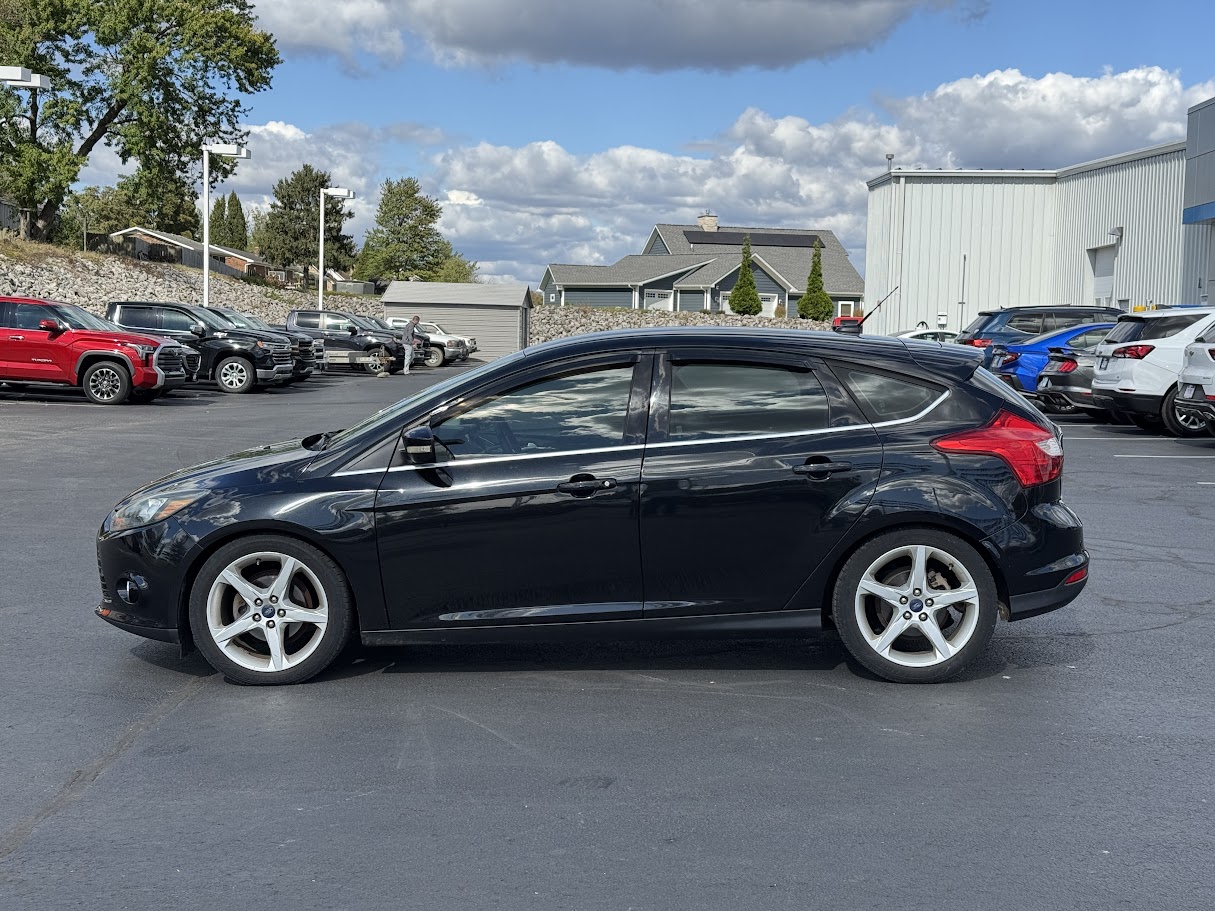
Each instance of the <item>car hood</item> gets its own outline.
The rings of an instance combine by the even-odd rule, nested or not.
[[[319,453],[305,448],[299,439],[252,448],[175,471],[154,481],[134,492],[131,497],[154,493],[239,487],[247,483],[267,483],[299,470],[306,466]]]
[[[163,337],[122,330],[107,331],[84,329],[73,329],[64,334],[71,342],[76,343],[96,344],[108,346],[137,345],[151,346],[170,345],[178,345],[175,341]]]
[[[234,327],[230,329],[214,330],[210,333],[212,337],[223,337],[253,342],[260,341],[279,344],[289,344],[290,340],[286,334],[259,330],[248,330]]]

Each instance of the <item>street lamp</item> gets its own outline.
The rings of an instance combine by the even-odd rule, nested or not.
[[[7,66],[0,66],[0,82],[4,83],[13,88],[20,88],[50,90],[49,78],[40,74],[35,74],[23,67]]]
[[[209,194],[209,158],[211,154],[238,159],[249,159],[251,156],[247,148],[231,144],[208,144],[201,147],[202,154],[203,214],[203,288],[202,303],[203,307],[209,307],[209,232],[210,228],[209,217],[210,213]]]
[[[355,198],[355,193],[348,189],[331,187],[321,189],[320,194],[319,261],[318,286],[318,309],[324,311],[324,276],[325,272],[324,261],[324,246],[325,202],[327,196],[346,200]]]
[[[22,88],[34,90],[50,90],[50,81],[47,76],[33,73],[24,67],[14,66],[0,66],[0,84],[4,84],[12,88]],[[28,240],[30,215],[28,209],[21,209],[21,236]],[[31,116],[31,137],[32,139],[33,121]]]

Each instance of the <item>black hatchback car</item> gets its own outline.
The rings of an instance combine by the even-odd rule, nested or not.
[[[166,477],[122,500],[105,520],[98,538],[102,618],[127,631],[196,648],[229,679],[250,684],[295,683],[324,670],[354,634],[367,644],[386,644],[691,635],[748,636],[799,635],[834,626],[854,659],[883,678],[908,682],[940,681],[957,673],[985,648],[998,618],[1019,619],[1063,607],[1079,594],[1089,573],[1080,520],[1060,501],[1063,452],[1053,425],[979,366],[977,353],[958,346],[812,332],[688,329],[593,334],[530,348],[425,390],[346,429],[255,449]],[[420,588],[405,581],[420,571],[444,583]]]

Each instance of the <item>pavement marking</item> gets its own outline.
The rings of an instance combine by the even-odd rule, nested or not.
[[[1115,454],[1114,458],[1131,458],[1154,459],[1215,459],[1215,455],[1162,455],[1140,454]]]

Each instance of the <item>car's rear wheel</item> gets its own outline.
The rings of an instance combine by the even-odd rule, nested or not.
[[[99,361],[87,368],[81,379],[81,384],[86,397],[95,404],[110,405],[122,404],[130,394],[132,385],[130,375],[124,366],[114,361]]]
[[[908,528],[882,534],[854,552],[840,572],[833,596],[833,618],[849,654],[865,667],[882,678],[896,682],[939,682],[957,674],[984,650],[992,635],[998,614],[996,585],[988,565],[973,547],[953,534],[929,528]]]
[[[204,563],[191,589],[189,605],[190,628],[197,647],[212,666],[235,682],[254,685],[290,684],[305,681],[328,667],[345,646],[353,625],[353,607],[346,580],[339,567],[318,549],[294,539],[280,536],[251,536],[224,545]]]
[[[248,361],[241,357],[232,356],[221,360],[215,370],[216,382],[222,392],[236,394],[249,393],[255,387],[256,377],[252,364]]]
[[[1169,435],[1177,437],[1195,437],[1207,435],[1207,424],[1205,419],[1199,415],[1183,413],[1177,410],[1176,402],[1178,390],[1175,386],[1165,397],[1162,405],[1161,418],[1164,428]]]

